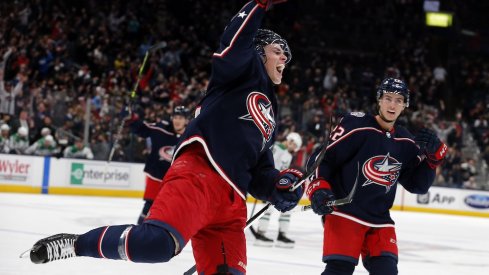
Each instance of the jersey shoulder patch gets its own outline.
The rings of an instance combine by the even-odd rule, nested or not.
[[[365,115],[365,113],[363,112],[350,112],[351,117],[352,116],[359,117],[364,117]]]
[[[348,132],[353,129],[360,128],[369,127],[371,124],[371,119],[370,115],[368,115],[362,112],[353,112],[346,115],[341,119],[340,124]]]

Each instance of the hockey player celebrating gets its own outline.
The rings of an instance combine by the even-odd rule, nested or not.
[[[282,171],[289,168],[294,155],[302,147],[302,139],[300,135],[294,131],[288,134],[283,142],[275,142],[272,149],[275,164],[275,168]],[[279,231],[276,244],[277,247],[290,248],[294,247],[295,242],[286,236],[289,228],[291,216],[290,212],[281,212],[279,216]],[[255,235],[256,241],[255,239],[254,245],[258,246],[271,247],[274,241],[266,236],[265,235],[269,225],[271,215],[274,208],[270,208],[259,220],[257,231]]]
[[[36,242],[30,252],[31,262],[44,263],[75,256],[86,256],[148,263],[165,262],[181,252],[185,245],[191,240],[198,274],[215,274],[219,265],[228,264],[227,274],[246,274],[246,244],[244,230],[247,214],[245,198],[248,192],[256,198],[271,202],[279,211],[287,211],[296,206],[302,195],[302,186],[290,192],[290,187],[303,175],[297,170],[278,171],[274,167],[273,156],[270,148],[273,144],[276,127],[277,102],[274,92],[274,84],[280,84],[285,66],[292,57],[286,41],[270,30],[258,30],[266,10],[273,1],[257,0],[247,3],[232,19],[222,35],[219,49],[212,57],[212,73],[207,93],[198,106],[195,118],[189,123],[176,148],[172,165],[164,177],[163,187],[158,194],[144,222],[140,225],[125,225],[103,226],[80,235],[68,234],[58,234]]]
[[[398,182],[409,192],[420,194],[426,193],[434,181],[436,168],[441,164],[445,156],[447,148],[431,130],[423,129],[414,137],[404,128],[394,124],[402,112],[409,104],[409,91],[405,83],[398,79],[388,78],[383,80],[377,90],[378,114],[374,116],[361,113],[352,113],[344,117],[331,133],[330,142],[323,160],[316,172],[317,178],[309,184],[306,193],[310,200],[313,211],[320,215],[326,215],[324,225],[323,261],[327,264],[323,275],[341,275],[352,274],[361,254],[364,267],[372,274],[383,274],[388,275],[397,274],[398,251],[394,223],[390,216],[389,211],[393,204]],[[332,209],[325,204],[329,201],[346,197],[354,184],[358,164],[360,169],[357,188],[352,203]],[[309,163],[314,162],[314,154]]]
[[[141,224],[146,217],[159,191],[162,187],[163,178],[170,166],[174,150],[179,137],[183,134],[188,123],[189,110],[183,106],[178,106],[173,109],[171,119],[171,123],[166,120],[162,120],[152,123],[147,123],[141,120],[136,114],[129,113],[125,116],[130,116],[129,125],[133,133],[144,138],[149,138],[151,143],[151,151],[146,160],[144,170],[146,177],[146,183],[143,198],[145,202],[141,213],[136,224]]]

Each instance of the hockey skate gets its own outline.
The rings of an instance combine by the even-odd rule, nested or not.
[[[274,242],[273,240],[269,238],[264,235],[264,232],[258,231],[257,232],[255,236],[256,238],[254,244],[255,246],[268,247],[272,247]]]
[[[40,264],[49,262],[61,259],[65,259],[77,256],[75,255],[75,242],[78,237],[78,235],[62,233],[45,238],[38,241],[34,244],[30,251],[30,258],[32,262],[36,264]]]
[[[290,239],[286,237],[284,233],[280,232],[279,233],[277,239],[276,245],[277,247],[286,248],[293,248],[295,244],[295,241]]]

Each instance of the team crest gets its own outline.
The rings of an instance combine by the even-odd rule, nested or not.
[[[173,155],[175,147],[176,146],[164,146],[160,148],[158,154],[159,152],[159,160],[161,160],[171,162],[172,160]]]
[[[271,140],[276,124],[274,118],[274,114],[272,109],[272,105],[269,99],[264,94],[257,92],[253,92],[248,95],[246,104],[247,105],[248,114],[240,117],[240,119],[246,120],[253,121],[256,126],[259,130],[262,135],[263,139],[263,146],[269,141]]]
[[[386,193],[388,193],[393,185],[396,184],[397,180],[399,177],[402,164],[395,159],[391,157],[389,153],[385,156],[376,156],[369,159],[363,164],[362,171],[363,174],[367,180],[362,186],[366,186],[372,184],[380,185],[386,188]]]

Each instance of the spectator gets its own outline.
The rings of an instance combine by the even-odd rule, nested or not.
[[[26,80],[26,77],[21,75],[18,80],[14,88],[12,88],[13,84],[9,81],[5,81],[4,76],[5,78],[5,64],[12,51],[10,48],[4,56],[4,59],[0,68],[0,113],[6,113],[4,114],[14,115],[15,113],[16,102],[15,101],[17,96],[21,95],[22,91],[23,84]]]
[[[29,119],[29,115],[28,111],[24,110],[21,110],[18,117],[14,117],[14,118],[11,123],[12,127],[12,128],[17,130],[21,127],[24,127],[29,133],[29,129],[33,128],[34,124],[33,125],[33,121],[30,117]]]
[[[107,135],[103,134],[98,134],[93,137],[92,138],[91,146],[92,150],[94,153],[94,160],[102,160],[106,161],[108,158],[110,151],[110,146],[107,140]]]
[[[463,180],[463,187],[477,188],[474,182],[474,178],[477,174],[476,164],[474,159],[472,158],[467,158],[465,162],[461,163],[461,168]]]
[[[336,72],[334,68],[333,67],[329,67],[323,81],[323,88],[327,90],[327,91],[331,91],[335,89],[338,81],[338,77],[336,76]]]

